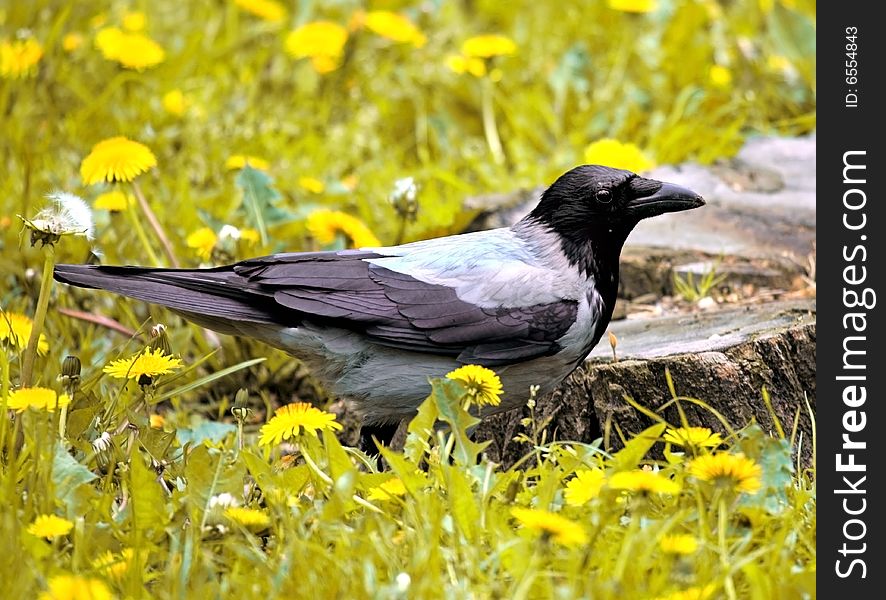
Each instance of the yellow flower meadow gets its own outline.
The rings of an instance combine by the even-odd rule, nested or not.
[[[643,493],[644,494],[667,494],[672,495],[680,492],[680,485],[676,482],[655,472],[638,469],[637,470],[627,471],[616,473],[609,478],[608,485],[610,488]]]
[[[723,443],[720,433],[713,433],[710,428],[704,427],[681,427],[676,429],[670,428],[667,429],[663,437],[664,441],[684,447],[694,447],[698,448],[707,447],[716,447]]]
[[[309,404],[299,402],[285,405],[277,409],[272,419],[261,428],[259,445],[271,445],[278,444],[286,439],[300,435],[302,429],[308,434],[316,436],[318,431],[327,430],[341,430],[342,426],[335,421],[335,415],[318,409]]]
[[[103,581],[98,579],[73,575],[60,575],[48,579],[48,590],[43,592],[39,595],[38,600],[111,600],[113,596]]]
[[[321,246],[326,246],[334,243],[341,234],[357,248],[381,246],[381,243],[364,223],[358,219],[343,212],[326,209],[319,209],[309,214],[306,221],[306,226],[309,232]]]
[[[670,554],[681,555],[690,555],[695,553],[698,548],[698,541],[694,536],[687,534],[670,534],[662,537],[659,541],[659,546],[663,552]]]
[[[56,408],[62,408],[70,404],[70,397],[66,394],[58,395],[54,390],[41,387],[30,387],[16,390],[9,393],[7,407],[18,412],[22,412],[29,408],[54,412]]]
[[[728,88],[731,84],[733,79],[731,71],[725,66],[715,64],[710,66],[709,73],[709,79],[713,86],[720,88]]]
[[[143,12],[137,11],[127,12],[122,19],[122,26],[126,31],[133,32],[139,32],[145,29],[147,22],[146,16]]]
[[[324,192],[325,188],[324,182],[316,178],[307,176],[303,176],[298,179],[297,183],[301,188],[306,190],[315,194],[320,194]]]
[[[0,351],[2,351],[2,345],[8,345],[11,349],[22,351],[26,348],[33,328],[33,323],[31,319],[25,315],[17,313],[7,312],[0,309]],[[49,346],[48,341],[45,335],[41,333],[38,339],[37,351],[40,356],[44,355],[48,352]]]
[[[76,51],[81,48],[84,42],[84,39],[83,35],[77,32],[72,32],[65,34],[62,40],[62,47],[65,52],[71,53]]]
[[[11,79],[16,79],[30,77],[36,73],[38,64],[44,53],[42,45],[35,39],[29,38],[24,40],[9,41],[5,40],[0,41],[0,77]]]
[[[397,496],[404,496],[407,491],[405,486],[400,478],[394,477],[377,486],[370,489],[366,499],[372,500],[383,501],[390,500]]]
[[[162,98],[161,101],[163,107],[166,112],[174,116],[181,117],[187,109],[189,102],[182,91],[179,89],[174,89],[165,93]]]
[[[156,166],[157,161],[155,156],[148,147],[138,142],[130,140],[123,136],[118,136],[101,141],[95,145],[88,156],[83,159],[80,168],[81,179],[85,185],[91,185],[105,181],[109,182],[122,181],[129,182],[139,175]]]
[[[100,30],[95,36],[95,43],[105,59],[117,62],[125,68],[141,71],[159,64],[165,60],[165,52],[159,44],[144,34],[136,32],[127,32],[115,27],[109,27]]]
[[[688,472],[698,480],[710,482],[721,489],[732,490],[752,494],[758,492],[762,485],[762,469],[757,463],[741,454],[735,455],[723,452],[718,454],[700,456],[692,460],[689,465]]]
[[[380,36],[396,42],[411,43],[418,48],[424,46],[427,41],[426,37],[411,20],[400,14],[384,10],[377,10],[366,13],[364,23],[366,28]]]
[[[135,200],[133,196],[129,194],[125,194],[118,190],[113,190],[99,195],[94,201],[93,206],[96,210],[106,210],[110,212],[121,212],[126,210],[130,204],[133,204]]]
[[[622,143],[612,138],[605,138],[592,143],[585,148],[584,159],[587,164],[595,164],[608,166],[614,168],[624,169],[638,173],[651,169],[655,164],[643,154],[639,147],[632,143]]]
[[[181,367],[183,363],[180,359],[167,355],[160,348],[154,349],[148,348],[130,357],[114,361],[104,367],[103,372],[116,378],[137,380],[143,377],[151,378],[161,375],[168,374]]]
[[[610,8],[624,12],[635,13],[647,13],[656,10],[658,6],[658,0],[608,0],[608,4]]]
[[[605,482],[605,474],[603,470],[599,469],[583,469],[576,472],[575,477],[568,482],[564,494],[564,498],[567,504],[571,506],[582,506],[592,499],[598,496]]]
[[[580,524],[554,513],[545,510],[518,507],[511,509],[511,514],[526,528],[541,534],[564,546],[577,546],[585,544],[588,540],[586,531]]]
[[[447,373],[446,378],[457,381],[463,384],[467,390],[469,401],[474,405],[479,407],[487,405],[499,406],[503,390],[501,380],[495,372],[487,368],[476,365],[465,365]]]
[[[328,21],[315,21],[303,25],[289,33],[285,41],[285,46],[288,53],[296,59],[310,58],[314,69],[319,73],[324,74],[336,70],[340,65],[341,60],[348,37],[348,32],[344,27],[336,23]]]
[[[234,0],[234,3],[242,10],[269,22],[276,23],[282,22],[286,18],[287,14],[286,8],[280,3],[274,0]]]
[[[484,76],[487,72],[485,63],[482,59],[473,57],[467,57],[460,55],[449,55],[446,59],[445,64],[450,70],[458,74],[469,73],[475,77],[479,78]]]
[[[27,532],[34,536],[49,539],[66,535],[73,529],[73,522],[55,515],[48,514],[39,516],[27,527]]]
[[[115,581],[121,581],[127,573],[135,553],[132,548],[127,548],[119,553],[114,553],[109,550],[99,556],[92,561],[92,565],[95,570],[107,577]]]
[[[263,529],[270,525],[271,520],[268,514],[263,511],[246,507],[239,507],[233,506],[225,509],[224,514],[230,520],[248,529]]]
[[[209,260],[218,241],[218,237],[212,229],[207,227],[203,227],[189,234],[186,239],[186,243],[189,248],[193,248],[201,259],[205,260]]]
[[[467,57],[482,58],[489,58],[497,56],[505,56],[515,54],[517,50],[515,42],[505,35],[490,34],[471,37],[464,41],[461,47],[462,54]]]
[[[693,587],[671,593],[665,596],[658,597],[654,600],[708,600],[714,597],[714,594],[716,587],[710,584],[703,587]]]
[[[247,164],[252,168],[257,170],[266,171],[270,170],[270,164],[265,159],[250,155],[238,155],[231,155],[226,161],[225,164],[226,169],[231,170],[236,170],[244,168]]]

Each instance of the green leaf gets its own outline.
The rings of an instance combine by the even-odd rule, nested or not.
[[[481,421],[469,413],[463,408],[462,403],[465,396],[465,390],[462,384],[456,381],[447,379],[433,379],[431,396],[434,400],[438,410],[440,419],[450,425],[451,432],[455,437],[454,455],[459,464],[466,465],[475,465],[481,452],[488,446],[490,442],[476,443],[471,440],[468,430],[476,426]]]
[[[237,427],[232,424],[210,421],[204,421],[192,428],[180,428],[176,430],[176,434],[179,444],[183,446],[188,443],[196,446],[208,441],[214,444],[218,444],[222,442],[226,436],[237,431]]]
[[[185,471],[187,482],[186,494],[188,499],[189,508],[193,522],[205,525],[210,501],[213,496],[227,492],[242,502],[244,478],[246,471],[243,463],[239,461],[231,463],[226,455],[203,446],[199,446],[190,453]]]
[[[235,183],[243,191],[243,204],[252,223],[260,233],[262,246],[267,245],[268,241],[266,215],[272,212],[274,208],[273,203],[280,198],[279,192],[272,187],[273,180],[266,173],[246,165],[241,170],[236,178]]]
[[[355,468],[348,454],[344,449],[335,434],[328,430],[323,430],[323,446],[325,447],[328,467],[331,476],[336,482],[344,475],[354,472]]]
[[[82,514],[82,510],[88,498],[83,496],[95,495],[93,488],[83,488],[82,486],[96,479],[97,475],[73,458],[60,443],[56,448],[56,452],[53,458],[52,477],[57,499],[63,503],[68,510],[68,514]]]
[[[646,429],[627,442],[624,448],[615,454],[611,463],[616,472],[629,470],[637,467],[639,463],[646,455],[652,447],[660,438],[667,426],[667,423],[658,423]]]
[[[471,481],[465,471],[457,468],[448,467],[446,471],[447,485],[447,492],[450,508],[450,512],[462,533],[469,542],[475,540],[480,519],[480,513],[476,498],[473,490]]]
[[[407,459],[417,465],[430,450],[431,445],[435,430],[434,426],[438,418],[439,414],[436,403],[430,395],[420,405],[417,413],[410,422],[407,429],[407,438],[404,445],[403,453]]]
[[[157,473],[146,465],[140,454],[135,454],[130,463],[130,486],[132,519],[133,527],[139,532],[161,531],[169,521],[169,516],[166,510],[167,504],[166,496],[159,482]]]

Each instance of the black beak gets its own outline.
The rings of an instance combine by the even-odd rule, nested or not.
[[[626,203],[626,212],[639,220],[670,212],[677,212],[696,208],[704,205],[705,201],[700,195],[686,188],[674,184],[664,183],[646,179],[636,178],[631,184],[637,196]],[[660,184],[660,186],[653,186],[649,184]],[[650,194],[651,188],[656,190]]]

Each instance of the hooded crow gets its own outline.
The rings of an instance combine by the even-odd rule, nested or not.
[[[439,377],[466,363],[494,368],[503,383],[502,403],[495,410],[507,410],[525,403],[531,385],[539,385],[541,394],[552,390],[586,358],[606,330],[616,301],[620,252],[629,233],[644,218],[703,206],[703,198],[688,189],[639,176],[629,171],[586,164],[564,173],[545,191],[535,209],[512,227],[431,239],[397,246],[337,251],[275,254],[216,268],[180,269],[111,266],[57,265],[54,278],[70,285],[100,289],[167,307],[188,320],[221,333],[256,338],[301,359],[333,394],[350,400],[363,418],[362,443],[368,449],[371,434],[388,441],[401,420],[412,416],[429,391],[428,377]]]

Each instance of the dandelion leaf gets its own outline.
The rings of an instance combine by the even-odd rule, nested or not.
[[[409,423],[403,452],[407,459],[417,465],[421,460],[423,456],[429,453],[435,430],[434,425],[440,415],[435,401],[429,396],[419,407],[417,413]]]
[[[469,432],[481,421],[463,409],[462,403],[465,393],[464,387],[456,381],[445,379],[432,380],[432,390],[431,394],[439,412],[440,419],[450,425],[451,434],[455,436],[454,456],[459,464],[466,465],[475,465],[480,454],[491,442],[476,443],[472,441]]]
[[[177,429],[176,433],[179,443],[183,446],[188,443],[195,445],[200,445],[206,442],[213,444],[218,444],[222,442],[227,435],[236,432],[236,426],[228,423],[223,423],[211,421],[204,421],[192,428],[181,428]]]
[[[263,246],[268,244],[268,224],[288,220],[289,215],[274,204],[282,195],[273,187],[273,180],[266,173],[246,165],[240,172],[235,181],[243,194],[243,202],[242,207],[251,223],[259,232]]]
[[[201,445],[189,453],[185,470],[185,477],[187,481],[186,495],[188,500],[189,509],[193,522],[200,523],[205,519],[205,513],[208,508],[212,497],[224,493],[228,493],[238,500],[242,500],[244,479],[246,471],[243,461],[230,462],[228,456]]]
[[[132,523],[135,530],[143,532],[159,532],[169,523],[169,516],[167,512],[167,500],[159,482],[157,473],[146,465],[143,459],[138,455],[134,455],[130,465],[130,487],[131,499],[130,503]]]
[[[97,475],[80,463],[61,445],[57,445],[52,467],[52,479],[57,499],[64,504],[69,515],[84,514],[88,501],[96,495],[92,487],[84,485],[97,478]]]
[[[616,472],[628,470],[636,468],[639,463],[663,434],[667,425],[664,423],[658,423],[646,429],[635,436],[626,443],[625,447],[614,455],[612,464]]]

